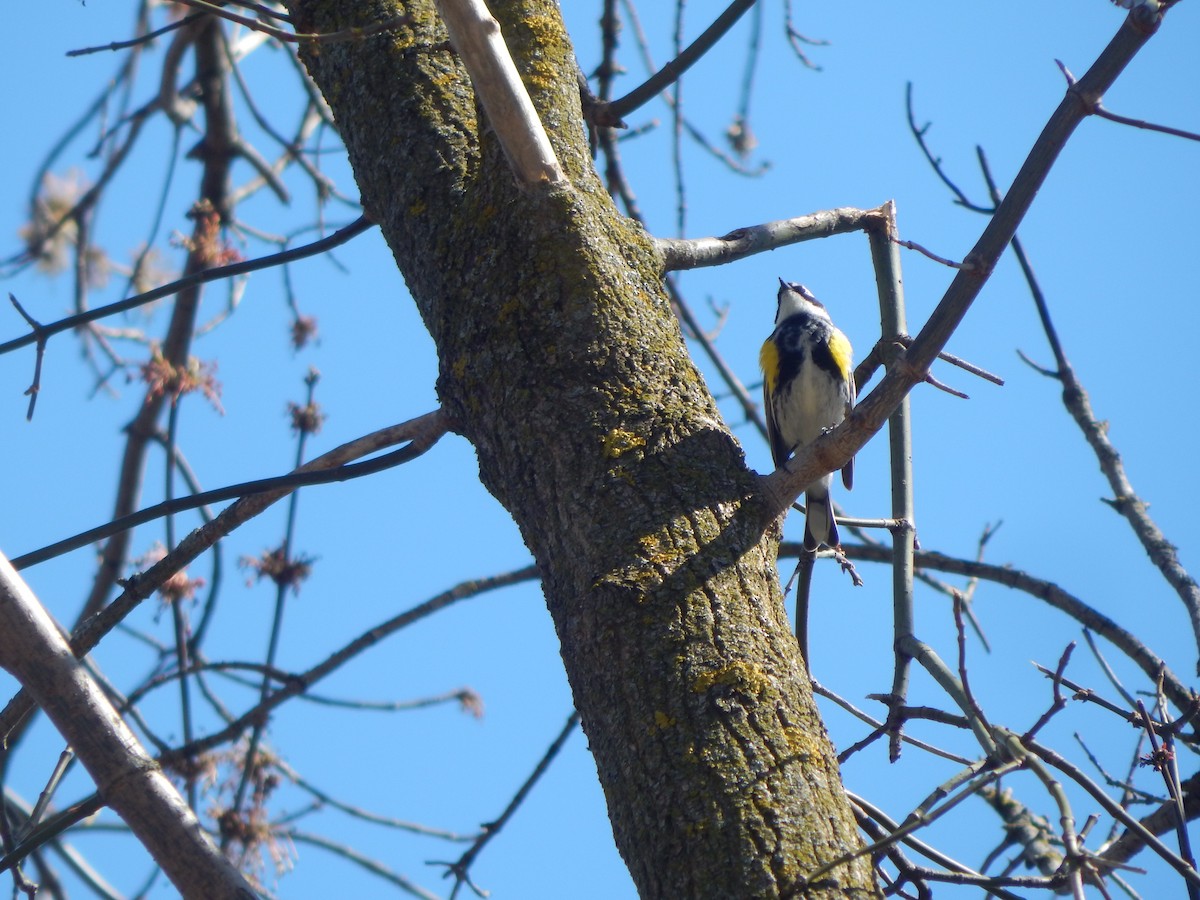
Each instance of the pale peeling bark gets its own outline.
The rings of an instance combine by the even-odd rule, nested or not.
[[[166,874],[182,897],[209,900],[254,900],[256,893],[210,839],[187,804],[115,710],[101,687],[74,655],[60,626],[54,621],[4,555],[0,553],[0,662],[21,684],[58,729],[93,780],[106,805],[118,814]]]
[[[477,450],[481,480],[513,515],[541,570],[567,672],[608,800],[616,840],[643,898],[864,897],[878,893],[866,860],[840,866],[802,892],[804,874],[860,845],[857,832],[783,607],[775,564],[777,533],[742,455],[689,356],[661,286],[662,262],[645,233],[616,212],[593,169],[580,119],[573,55],[554,2],[490,3],[569,180],[564,187],[520,191],[477,108],[469,79],[445,42],[432,2],[290,0],[298,32],[328,32],[408,14],[414,26],[360,42],[308,45],[302,56],[337,116],[369,214],[379,223],[439,350],[441,401]]]

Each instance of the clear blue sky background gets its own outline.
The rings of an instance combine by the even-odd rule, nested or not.
[[[1007,185],[1065,88],[1055,58],[1081,76],[1116,31],[1124,13],[1101,0],[1051,3],[798,4],[798,29],[831,45],[809,51],[821,72],[801,67],[782,39],[782,9],[769,3],[751,121],[770,171],[759,179],[733,175],[690,141],[684,145],[689,237],[838,206],[870,207],[896,199],[902,235],[952,259],[969,251],[986,219],[958,208],[925,163],[905,124],[904,82],[913,81],[917,114],[952,177],[979,203],[986,199],[973,148],[984,146],[1000,184]],[[1197,565],[1194,401],[1180,400],[1199,324],[1192,215],[1200,193],[1200,145],[1092,119],[1079,128],[1021,230],[1065,345],[1138,490],[1185,565]],[[1015,351],[1052,362],[1012,256],[1007,256],[948,349],[1006,378],[1000,389],[945,367],[936,374],[972,396],[967,403],[927,388],[914,394],[917,515],[922,546],[971,558],[984,525],[1004,520],[986,556],[1051,580],[1136,630],[1186,680],[1195,669],[1196,645],[1186,616],[1119,518],[1098,499],[1110,494],[1082,438],[1062,411],[1056,384],[1023,365]],[[482,694],[487,714],[478,721],[447,706],[396,715],[291,703],[274,719],[269,740],[295,769],[334,796],[388,815],[464,832],[498,815],[572,709],[551,623],[534,584],[472,599],[390,639],[314,690],[325,696],[382,700],[417,698],[468,684]],[[254,274],[231,320],[196,342],[198,356],[219,362],[223,417],[193,398],[185,405],[179,440],[206,488],[284,472],[292,463],[285,402],[302,399],[308,366],[322,370],[318,396],[330,415],[312,453],[434,408],[435,355],[385,246],[373,232],[326,260],[303,261],[292,269],[301,308],[320,319],[319,345],[293,354],[279,272]],[[508,515],[479,487],[470,446],[450,436],[421,460],[365,480],[303,492],[296,545],[319,560],[286,619],[280,665],[303,670],[371,626],[462,580],[523,567],[530,560]],[[100,395],[70,336],[51,341],[35,420],[23,421],[33,351],[0,356],[1,549],[12,557],[107,519],[123,434],[142,392],[119,377]],[[33,171],[118,65],[114,53],[69,60],[64,51],[126,37],[133,7],[108,0],[56,0],[10,9],[4,67],[4,187],[0,197],[0,251],[15,251]],[[616,852],[585,740],[577,731],[533,795],[472,872],[498,898],[633,897],[633,887]],[[867,241],[852,234],[681,276],[693,305],[728,308],[718,346],[746,383],[757,385],[756,348],[771,328],[776,275],[808,283],[863,354],[879,333]],[[1049,688],[1028,660],[1052,666],[1080,629],[1035,601],[998,586],[981,585],[976,607],[995,652],[970,643],[974,687],[992,720],[1023,731],[1050,702]],[[822,683],[876,714],[866,695],[890,687],[889,573],[864,564],[860,590],[822,565],[811,624],[813,672]],[[1104,102],[1114,112],[1200,131],[1197,5],[1182,2]],[[271,591],[246,585],[235,559],[278,544],[285,512],[279,506],[225,542],[226,574],[212,656],[259,659],[270,620]],[[97,225],[100,244],[121,259],[144,240],[164,171],[165,124],[156,121],[143,149],[118,180]],[[847,785],[900,819],[955,768],[911,750],[893,767],[877,745],[845,766]],[[428,859],[456,859],[462,848],[369,827],[334,812],[301,825],[354,846],[432,890],[446,890]],[[656,234],[675,233],[668,113],[659,103],[628,117],[635,127],[658,119],[658,130],[622,146],[632,183]],[[685,81],[687,115],[717,143],[735,108],[749,19]],[[285,897],[386,895],[383,883],[311,846],[298,847],[297,870],[277,885]],[[1076,730],[1114,774],[1124,773],[1132,737],[1094,709],[1072,706],[1044,736],[1077,759]],[[33,589],[62,621],[72,621],[92,572],[86,549],[26,572]],[[973,799],[930,838],[973,866],[999,834],[993,816]],[[855,493],[839,497],[853,516],[888,512],[885,442],[879,439],[859,457]],[[948,269],[907,251],[903,259],[911,331],[916,332],[952,277]],[[44,322],[70,311],[72,286],[27,272],[1,285]],[[132,893],[150,867],[110,835],[75,839],[120,889]],[[293,208],[281,211],[264,195],[238,211],[246,223],[281,233],[313,220],[312,191],[295,176]],[[44,721],[16,761],[9,785],[32,800],[59,747]],[[95,657],[114,684],[129,686],[154,663],[141,643],[117,635]],[[956,650],[947,599],[921,589],[917,632],[950,661]],[[246,69],[268,114],[291,83],[277,51],[259,50]],[[585,71],[597,64],[599,3],[571,3],[566,11]],[[167,209],[167,229],[183,229],[198,170],[182,162]],[[755,469],[769,469],[769,451],[732,403],[722,404]],[[178,740],[173,691],[145,704],[159,734]],[[670,21],[647,9],[645,23],[658,65],[669,57]],[[841,748],[863,736],[864,727],[826,706],[832,739]],[[1045,794],[1026,775],[1009,782],[1038,812],[1058,820]],[[1081,649],[1069,674],[1111,695],[1094,661]],[[725,3],[693,2],[687,10],[689,39],[707,25]],[[1145,856],[1152,874],[1136,884],[1147,898],[1179,889]],[[132,624],[166,642],[171,626],[147,605]],[[621,56],[631,88],[643,74],[628,27]],[[144,497],[161,496],[161,459],[151,454]],[[916,676],[912,701],[945,704],[926,677]],[[15,311],[0,312],[0,341],[25,331]],[[205,319],[226,308],[226,286],[206,293]],[[160,328],[163,310],[110,323]],[[159,524],[138,531],[136,553],[164,535]],[[343,191],[357,191],[340,161],[327,160]],[[84,171],[91,130],[67,157]],[[1096,807],[1074,791],[1079,822]],[[91,303],[116,300],[117,277]],[[89,790],[76,773],[63,799]],[[942,741],[943,730],[913,726],[912,733]],[[279,807],[295,810],[303,799],[285,791]],[[971,756],[967,738],[949,737],[946,744]],[[249,704],[249,691],[231,692],[231,705]],[[1117,661],[1132,689],[1147,686]],[[159,242],[171,266],[183,255]],[[334,225],[354,218],[332,206]]]

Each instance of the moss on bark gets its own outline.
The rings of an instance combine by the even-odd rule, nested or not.
[[[805,872],[858,846],[859,839],[783,608],[776,568],[777,526],[764,518],[756,483],[690,356],[661,285],[660,262],[642,229],[618,213],[594,171],[579,110],[573,53],[555,3],[536,0],[490,4],[569,178],[564,188],[519,190],[476,104],[471,86],[429,2],[289,0],[299,31],[327,32],[407,14],[412,26],[367,41],[306,45],[301,54],[336,115],[369,214],[379,223],[439,351],[441,400],[477,451],[481,480],[512,514],[539,565],[565,665],[605,790],[616,840],[643,897],[794,897]],[[869,864],[859,861],[834,870],[804,897],[876,896]]]

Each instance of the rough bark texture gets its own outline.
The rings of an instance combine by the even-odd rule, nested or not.
[[[328,32],[408,14],[413,26],[365,41],[305,46],[302,56],[338,118],[367,210],[380,225],[439,350],[441,400],[477,451],[481,480],[513,515],[540,568],[568,674],[608,801],[616,842],[643,897],[777,897],[797,895],[806,873],[858,846],[856,830],[783,608],[775,565],[776,529],[764,516],[755,481],[690,358],[661,286],[661,264],[644,232],[616,211],[593,170],[580,117],[572,51],[555,2],[493,2],[491,6],[571,183],[565,189],[520,191],[476,106],[469,77],[450,51],[431,2],[291,0],[297,32]],[[839,867],[802,893],[810,898],[875,896],[870,866],[863,860]]]

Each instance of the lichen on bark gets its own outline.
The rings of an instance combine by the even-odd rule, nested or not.
[[[369,214],[378,222],[438,349],[440,400],[477,452],[480,479],[513,516],[542,573],[546,600],[561,642],[563,660],[607,797],[616,842],[643,897],[778,897],[794,895],[805,872],[858,846],[858,836],[786,617],[776,571],[777,525],[766,517],[756,481],[690,357],[662,286],[661,262],[640,226],[619,214],[595,172],[581,119],[572,50],[556,4],[539,0],[490,4],[569,179],[562,187],[522,190],[514,181],[429,2],[289,0],[299,31],[327,32],[407,14],[412,24],[378,40],[306,45],[301,54],[336,115]],[[874,896],[870,864],[857,859],[805,891],[808,897]]]

